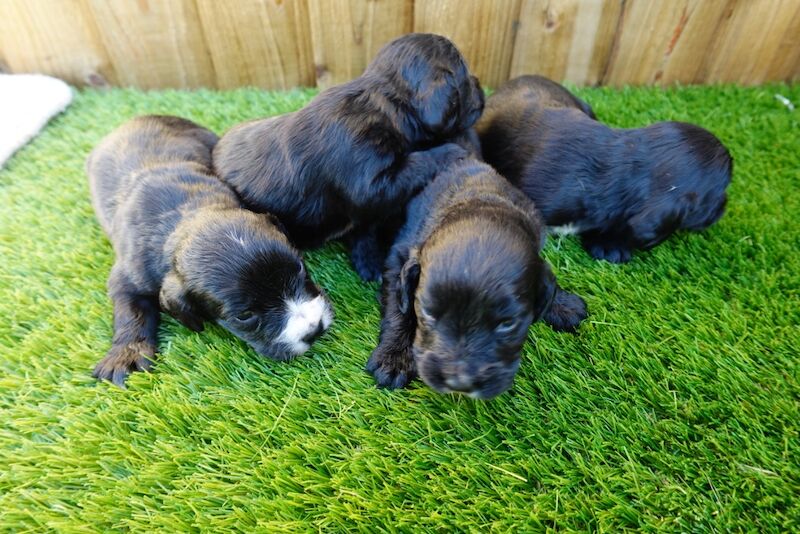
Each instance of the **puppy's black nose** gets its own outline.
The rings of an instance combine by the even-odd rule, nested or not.
[[[303,337],[302,341],[309,344],[319,337],[324,331],[324,327],[322,321],[319,321],[315,329],[311,330],[307,335]]]

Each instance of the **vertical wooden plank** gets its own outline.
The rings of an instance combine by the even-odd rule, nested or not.
[[[623,4],[622,0],[591,0],[590,2],[582,3],[577,18],[565,75],[566,80],[577,84],[588,85],[595,85],[599,83],[606,71],[614,42],[618,29]]]
[[[789,34],[795,26],[798,4],[797,0],[752,0],[745,2],[738,2],[729,15],[729,19],[717,38],[717,44],[710,53],[710,68],[705,82],[738,82],[750,84],[767,82],[771,67],[776,60],[781,65],[779,54],[783,53],[794,57],[798,43],[798,34]]]
[[[595,84],[602,76],[614,40],[623,0],[522,0],[518,29],[514,45],[510,73],[510,77],[526,74],[541,74],[560,81],[566,80],[578,84]]]
[[[398,36],[411,31],[413,18],[413,0],[308,0],[308,5],[315,66],[318,87],[324,88],[350,80],[360,75],[370,60],[385,43]]]
[[[729,13],[736,6],[736,0],[720,0],[704,1],[693,1],[688,4],[679,21],[667,46],[662,66],[654,75],[654,81],[665,85],[675,83],[702,83],[707,76],[711,56],[710,51],[714,48]]]
[[[800,79],[800,1],[789,6],[789,12],[793,7],[794,13],[789,24],[774,53],[765,77],[768,80],[796,81]]]
[[[287,89],[298,86],[313,86],[315,79],[307,4],[305,0],[196,0],[199,15],[215,72],[216,86],[220,88],[232,88],[242,86],[257,86],[273,89]]]
[[[781,39],[770,63],[768,71],[766,75],[766,80],[773,80],[796,81],[800,79],[800,2],[794,5],[794,13],[786,31]]]
[[[1,0],[0,8],[0,54],[7,70],[11,72],[39,72],[59,77],[72,84],[104,85],[118,81],[89,14],[80,0]]]
[[[669,53],[674,36],[680,33],[685,25],[690,5],[690,0],[627,0],[622,14],[620,32],[617,36],[607,73],[603,82],[610,85],[637,84],[648,84],[656,81],[656,76]]]
[[[478,76],[484,86],[495,87],[507,79],[510,71],[516,28],[519,23],[521,0],[497,0],[492,2],[477,0],[416,0],[414,14],[414,31],[436,33],[444,35],[454,41],[466,58],[472,72]]]
[[[129,85],[147,89],[170,87],[180,88],[203,87],[213,87],[215,82],[213,67],[203,35],[202,29],[194,0],[87,0],[103,43],[115,68],[119,84],[124,86]]]
[[[785,77],[791,77],[798,46],[797,15],[800,5],[796,0],[627,0],[622,18],[622,24],[608,74],[604,81],[610,85],[633,84],[648,84],[737,82],[750,84],[761,83],[769,79],[772,66]],[[777,58],[783,50],[784,60]]]
[[[575,33],[575,27],[580,3],[575,0],[522,0],[518,28],[513,46],[513,51],[510,72],[510,78],[522,74],[540,74],[556,80],[563,80],[565,76],[572,39]]]

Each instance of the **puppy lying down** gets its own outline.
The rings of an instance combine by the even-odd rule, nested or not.
[[[382,296],[383,315],[379,343],[366,365],[380,387],[404,387],[417,375],[438,392],[458,391],[475,398],[489,399],[510,388],[520,362],[520,352],[532,322],[541,318],[557,330],[574,331],[587,314],[585,304],[581,298],[559,288],[549,266],[539,255],[544,239],[544,229],[530,200],[487,165],[474,159],[468,159],[444,169],[407,207],[407,219],[390,251],[383,277]]]
[[[612,129],[595,120],[591,107],[558,84],[540,76],[522,76],[506,83],[487,102],[485,112],[476,126],[481,142],[484,159],[531,198],[551,229],[578,233],[586,250],[594,257],[612,262],[627,262],[635,249],[648,249],[660,243],[677,230],[702,230],[717,221],[723,214],[727,200],[726,189],[731,179],[733,161],[727,149],[714,135],[699,126],[678,122],[664,122],[637,129]]]
[[[461,53],[447,38],[429,34],[408,34],[385,45],[359,78],[324,91],[303,109],[280,116],[243,123],[228,131],[213,150],[214,169],[221,179],[232,186],[251,210],[273,213],[285,224],[290,240],[301,248],[317,247],[327,240],[350,234],[354,267],[365,280],[379,278],[384,258],[376,252],[375,224],[400,214],[407,201],[431,180],[437,168],[465,155],[465,151],[449,141],[465,142],[466,134],[483,110],[484,98],[476,78],[470,75]]]
[[[107,136],[90,154],[87,166],[93,205],[99,221],[114,246],[116,259],[107,284],[114,306],[114,334],[111,349],[94,369],[94,376],[122,386],[130,372],[150,369],[156,349],[160,308],[194,331],[203,330],[203,321],[215,321],[250,344],[258,353],[281,360],[306,352],[313,340],[332,324],[332,310],[326,298],[309,278],[299,254],[290,244],[271,216],[255,214],[242,208],[234,193],[210,173],[211,151],[218,138],[213,133],[189,121],[177,117],[145,116],[129,121]]]

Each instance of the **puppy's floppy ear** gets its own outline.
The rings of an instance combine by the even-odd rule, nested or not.
[[[286,234],[286,228],[277,216],[271,213],[262,213],[263,217],[271,224],[275,226],[281,233]]]
[[[203,331],[203,318],[193,310],[189,302],[182,282],[179,276],[172,270],[164,278],[159,296],[159,300],[161,308],[188,328],[196,332]]]
[[[628,219],[628,224],[634,241],[633,246],[643,249],[648,249],[658,244],[679,228],[695,201],[691,196],[684,195],[681,198],[669,201],[651,202],[641,211]]]
[[[414,100],[414,106],[425,130],[434,133],[450,130],[458,117],[459,96],[453,73],[441,68],[433,68],[431,73],[426,76],[420,81]]]
[[[414,297],[419,280],[420,268],[416,255],[412,255],[406,262],[401,269],[397,288],[399,309],[403,315],[407,315],[413,308]]]
[[[542,262],[539,276],[535,283],[536,287],[533,293],[533,306],[534,322],[540,319],[550,308],[555,298],[558,286],[554,275],[548,263]]]

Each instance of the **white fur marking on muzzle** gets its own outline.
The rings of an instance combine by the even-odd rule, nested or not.
[[[293,353],[299,355],[309,349],[310,345],[304,338],[317,330],[320,324],[325,331],[332,324],[333,315],[329,304],[323,296],[319,294],[316,298],[300,302],[292,300],[286,301],[287,320],[285,328],[280,334],[276,341],[289,345]]]
[[[569,224],[558,226],[551,226],[547,227],[547,231],[551,234],[564,235],[572,235],[578,233],[581,229],[574,223],[569,223]]]

